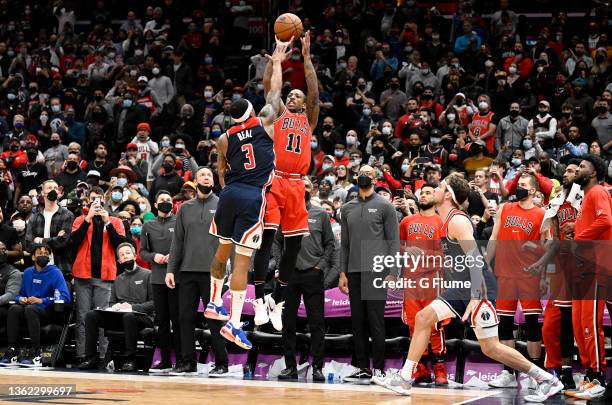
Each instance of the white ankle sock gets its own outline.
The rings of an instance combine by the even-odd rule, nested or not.
[[[230,321],[235,325],[233,326],[238,326],[240,323],[241,314],[243,307],[246,295],[246,290],[230,290],[231,296],[231,306]]]
[[[224,280],[215,278],[211,275],[210,299],[215,305],[220,306],[223,304],[222,293],[223,284]]]
[[[528,375],[536,380],[536,382],[540,383],[543,381],[547,381],[553,379],[553,375],[535,365],[532,365],[532,366],[528,372]]]
[[[405,379],[412,379],[413,374],[417,367],[418,363],[407,359],[401,371],[400,372],[401,377]]]

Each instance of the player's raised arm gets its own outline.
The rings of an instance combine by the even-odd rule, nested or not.
[[[273,137],[273,131],[269,127],[273,125],[274,120],[277,118],[279,113],[283,110],[284,106],[281,99],[282,79],[282,69],[281,64],[285,59],[288,53],[288,49],[290,46],[293,38],[288,42],[283,42],[277,39],[276,43],[276,47],[272,55],[266,55],[272,65],[272,74],[270,82],[270,90],[266,97],[267,108],[268,104],[272,109],[274,113],[262,118],[266,131]]]
[[[302,46],[302,52],[304,63],[305,80],[307,85],[307,92],[306,103],[308,120],[312,131],[315,129],[318,120],[320,108],[319,103],[319,92],[317,74],[311,59],[310,50],[310,37],[309,32],[306,32],[303,38],[301,38]]]
[[[226,157],[228,144],[227,133],[223,133],[219,138],[216,145],[217,145],[218,157],[217,164],[217,168],[219,183],[223,189],[225,186],[225,182],[224,178],[227,168],[227,159]]]

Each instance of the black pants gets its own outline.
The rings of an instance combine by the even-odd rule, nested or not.
[[[173,348],[178,359],[181,352],[180,347],[179,307],[179,284],[173,290],[162,284],[152,284],[153,292],[153,300],[156,314],[155,321],[158,327],[159,343],[161,354],[162,362],[167,363],[171,363],[171,352]]]
[[[31,342],[31,346],[34,351],[39,351],[41,346],[40,339],[40,331],[41,327],[51,323],[57,319],[52,309],[44,309],[34,305],[21,305],[17,304],[10,307],[8,311],[7,324],[8,343],[10,347],[15,347],[19,344],[20,333],[24,319],[27,326],[28,332]]]
[[[3,305],[5,306],[0,306],[0,329],[4,328],[7,329],[7,322],[9,306],[7,305]],[[0,336],[0,342],[3,341],[2,336]]]
[[[285,307],[283,311],[283,330],[282,334],[285,362],[287,367],[296,367],[296,323],[300,299],[303,294],[311,337],[311,352],[313,360],[313,366],[322,367],[324,358],[324,337],[325,333],[324,320],[324,276],[321,270],[312,269],[304,271],[296,270],[285,289]]]
[[[385,332],[384,311],[386,302],[382,295],[383,291],[373,291],[371,287],[366,295],[363,287],[372,286],[371,281],[374,276],[370,273],[347,273],[348,281],[349,297],[351,312],[351,318],[354,343],[354,355],[353,366],[360,368],[370,368],[368,345],[370,336],[372,341],[372,346],[373,368],[377,369],[384,370],[385,346]]]
[[[153,322],[148,316],[129,312],[125,313],[94,311],[89,311],[85,317],[85,332],[86,336],[85,347],[85,354],[88,358],[97,356],[97,345],[99,334],[99,328],[117,331],[123,331],[125,336],[125,351],[124,353],[126,357],[135,357],[136,349],[139,333],[143,329],[153,327]]]
[[[210,273],[200,272],[180,272],[179,316],[181,345],[182,357],[183,361],[194,361],[195,351],[195,321],[200,297],[205,305],[210,301]],[[213,350],[215,358],[215,364],[218,366],[228,366],[228,357],[225,345],[225,340],[220,334],[220,330],[223,325],[222,321],[207,319],[206,320],[210,329]]]

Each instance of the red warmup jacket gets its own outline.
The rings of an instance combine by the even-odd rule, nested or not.
[[[548,205],[550,195],[553,189],[553,185],[552,180],[548,178],[537,172],[535,176],[538,183],[539,190],[544,196],[544,203]],[[518,184],[518,182],[522,174],[523,173],[518,172],[512,180],[507,183],[506,188],[509,194],[509,195],[513,195],[516,191]]]
[[[73,267],[73,274],[74,278],[91,279],[91,255],[90,251],[93,227],[91,223],[84,240],[77,249],[76,256]],[[117,269],[116,265],[115,250],[106,231],[103,234],[101,279],[105,281],[114,281],[116,277]],[[110,216],[109,219],[111,224],[120,236],[125,237],[125,230],[122,222],[119,218]],[[85,220],[86,215],[82,215],[74,221],[72,228],[73,233],[82,225]]]

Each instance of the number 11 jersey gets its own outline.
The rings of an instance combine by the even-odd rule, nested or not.
[[[274,123],[274,149],[276,157],[276,170],[285,174],[297,174],[301,176],[307,175],[311,161],[311,150],[310,145],[312,133],[306,113],[294,113],[285,108],[282,114]]]

